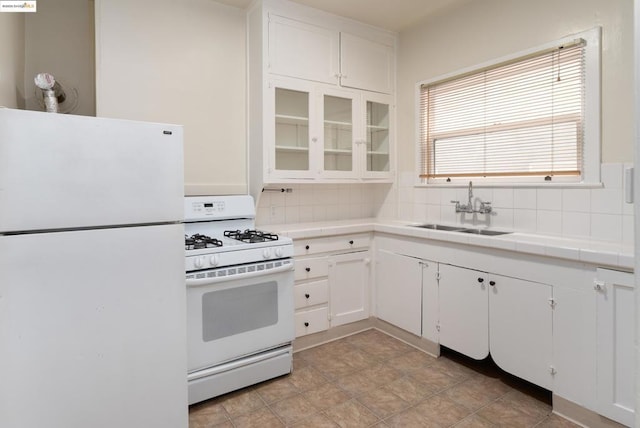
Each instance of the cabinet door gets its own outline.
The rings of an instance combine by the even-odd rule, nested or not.
[[[324,177],[347,178],[354,177],[356,172],[354,146],[354,129],[357,124],[356,118],[358,117],[359,97],[355,92],[342,90],[333,90],[326,88],[318,94],[320,105],[318,109],[322,114],[321,145],[323,151],[321,173]]]
[[[368,318],[369,314],[369,288],[368,284],[370,275],[370,251],[365,251],[332,256],[329,259],[329,279],[330,295],[329,300],[331,324],[332,327]]]
[[[430,261],[421,261],[422,273],[422,337],[435,343],[439,342],[438,322],[439,318],[438,270],[438,264]]]
[[[416,335],[421,336],[422,318],[422,268],[421,261],[415,258],[390,252],[385,250],[378,250],[376,256],[376,314],[378,318]]]
[[[393,92],[394,70],[394,51],[392,46],[387,45],[346,33],[340,33],[340,57],[341,77],[340,81],[342,86],[350,87],[389,94]]]
[[[314,96],[312,83],[301,81],[274,81],[270,81],[265,112],[265,132],[264,151],[269,165],[267,172],[271,178],[310,178],[315,170],[312,160],[313,156],[314,146],[318,139],[317,126],[314,122],[317,107]]]
[[[635,392],[634,362],[635,356],[634,348],[635,332],[634,280],[633,274],[605,269],[598,269],[596,282],[597,294],[597,399],[598,412],[625,425],[630,426],[634,425]]]
[[[596,302],[593,288],[583,288],[579,285],[574,288],[563,286],[553,286],[553,296],[556,303],[553,309],[553,363],[556,373],[553,377],[553,390],[555,394],[589,409],[596,410],[596,325]],[[592,281],[593,275],[585,281]]]
[[[379,178],[390,177],[393,153],[392,146],[392,120],[393,116],[391,112],[392,107],[391,100],[388,96],[368,93],[363,95],[362,105],[364,110],[364,137],[357,140],[361,142],[364,149],[362,155],[363,160],[362,175],[366,178]]]
[[[275,15],[269,14],[268,53],[269,58],[268,69],[269,73],[334,84],[338,84],[339,62],[339,52],[340,40],[338,32],[313,25]]]
[[[483,359],[489,355],[488,304],[488,282],[486,273],[444,264],[439,264],[439,271],[440,278],[438,290],[440,307],[439,312],[439,338],[440,344],[475,359]]]
[[[552,357],[552,308],[551,304],[552,288],[548,285],[494,275],[488,277],[489,293],[489,323],[491,355],[498,366],[507,372],[547,389],[552,389],[551,361]]]

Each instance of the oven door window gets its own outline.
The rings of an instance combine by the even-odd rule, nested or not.
[[[207,342],[278,324],[278,285],[276,281],[270,281],[246,286],[208,292],[202,295],[202,323],[203,341]]]

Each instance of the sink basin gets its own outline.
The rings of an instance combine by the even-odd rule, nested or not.
[[[426,229],[457,232],[473,234],[489,236],[496,236],[513,233],[514,232],[501,231],[484,229],[468,228],[463,227],[459,226],[453,226],[437,224],[427,223],[429,224],[415,225],[410,225],[412,226]]]
[[[458,232],[482,235],[491,236],[496,236],[500,235],[509,234],[513,232],[499,231],[495,230],[477,229],[459,229]]]
[[[451,226],[436,224],[423,224],[421,225],[416,225],[413,227],[418,227],[422,228],[435,230],[450,231],[460,231],[464,228],[456,226]]]

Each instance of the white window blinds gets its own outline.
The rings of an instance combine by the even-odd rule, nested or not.
[[[580,39],[572,43],[442,81],[420,85],[421,177],[434,181],[459,177],[538,177],[549,181],[555,176],[574,176],[579,179],[582,173],[584,133],[585,43]]]

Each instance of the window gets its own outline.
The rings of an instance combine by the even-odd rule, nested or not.
[[[466,182],[471,178],[489,183],[595,182],[599,180],[599,28],[586,33],[485,65],[419,84],[419,161],[420,177],[425,183]]]

